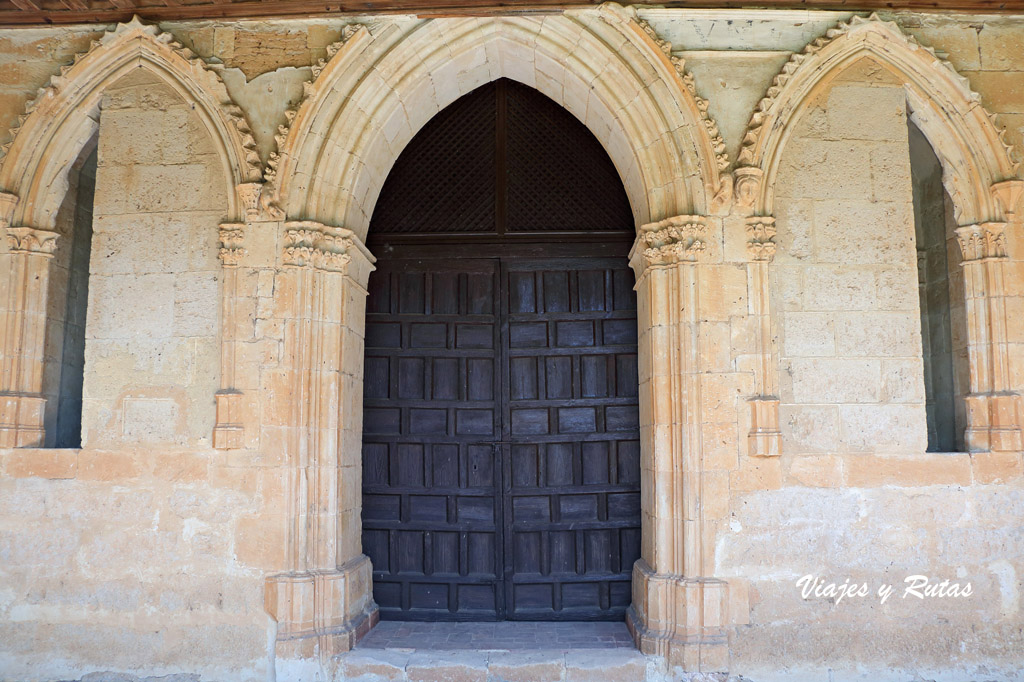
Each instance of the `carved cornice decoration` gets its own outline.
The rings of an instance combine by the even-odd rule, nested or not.
[[[285,111],[286,123],[278,126],[277,132],[274,136],[276,147],[269,156],[263,175],[269,185],[276,182],[282,152],[285,148],[291,125],[300,109],[307,100],[316,95],[321,86],[320,77],[328,63],[356,34],[362,32],[369,36],[369,31],[363,24],[351,23],[343,27],[340,40],[326,46],[327,57],[319,59],[315,64],[311,65],[313,77],[303,83],[303,94],[301,98]],[[263,198],[269,205],[270,196]]]
[[[684,262],[695,262],[706,249],[706,219],[702,216],[676,216],[658,222],[642,226],[633,251],[641,253],[645,266],[660,265],[668,265]]]
[[[747,247],[751,259],[757,261],[771,261],[776,253],[776,244],[774,240],[776,235],[775,218],[770,216],[755,216],[746,219],[746,230],[748,238]]]
[[[10,252],[44,256],[50,259],[56,249],[59,233],[26,227],[7,227],[5,231]]]
[[[296,221],[285,224],[285,245],[282,263],[287,266],[304,267],[330,272],[345,272],[348,265],[352,260],[352,251],[357,248],[355,239],[351,232],[343,228],[330,228],[314,221]]]
[[[998,222],[988,222],[956,228],[955,232],[962,252],[964,262],[978,261],[988,259],[1007,259],[1005,229],[1007,224]]]
[[[717,124],[708,112],[709,102],[697,94],[694,78],[692,74],[686,71],[684,59],[672,53],[672,45],[669,41],[662,39],[648,22],[636,16],[635,20],[644,32],[658,47],[667,57],[687,90],[696,103],[702,122],[708,133],[715,153],[715,162],[720,173],[727,177],[724,173],[730,164],[724,141],[721,135]],[[729,182],[731,187],[731,178]]]
[[[220,245],[219,256],[224,266],[229,267],[239,266],[242,258],[247,254],[247,250],[242,247],[245,236],[245,224],[237,223],[227,223],[219,225],[219,235]]]

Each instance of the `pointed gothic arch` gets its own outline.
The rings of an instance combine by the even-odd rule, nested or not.
[[[783,151],[796,123],[811,101],[847,68],[862,57],[871,57],[904,83],[913,119],[935,149],[944,168],[944,181],[955,205],[961,225],[1004,219],[1004,211],[991,186],[1015,177],[1017,167],[999,130],[964,76],[959,75],[950,64],[906,34],[894,22],[884,22],[874,15],[869,18],[856,17],[829,30],[824,37],[814,40],[785,65],[758,106],[748,126],[736,169],[736,194],[738,203],[758,215],[772,215],[775,177]]]
[[[0,215],[11,225],[25,225],[37,229],[51,230],[57,207],[64,196],[68,170],[96,129],[100,102],[106,88],[135,68],[144,68],[156,74],[197,110],[224,164],[226,186],[232,188],[261,180],[261,165],[249,127],[240,109],[232,101],[218,75],[206,63],[155,26],[144,24],[136,17],[93,42],[89,50],[76,56],[72,64],[61,69],[28,105],[0,164],[0,191],[17,198],[8,200],[7,215]],[[244,220],[245,208],[234,192],[229,191],[228,220]]]
[[[277,184],[275,199],[288,217],[344,226],[364,238],[376,198],[393,163],[417,130],[434,114],[464,94],[488,82],[507,76],[539,90],[582,120],[606,148],[624,181],[638,225],[681,214],[707,213],[714,197],[729,195],[732,178],[720,175],[728,164],[721,138],[680,59],[672,56],[669,46],[632,12],[609,2],[598,14],[567,12],[560,16],[473,18],[446,21],[444,30],[431,20],[392,24],[376,33],[353,23],[346,29],[343,41],[330,48],[331,59],[314,67],[314,80],[306,85],[306,99],[289,115],[290,127],[282,131],[267,176]]]
[[[736,206],[747,218],[750,251],[759,294],[758,313],[763,319],[762,339],[769,339],[773,316],[767,294],[767,268],[775,249],[774,198],[776,176],[786,144],[810,103],[852,64],[867,56],[904,84],[911,118],[924,135],[941,163],[945,188],[952,200],[967,287],[968,345],[970,384],[967,406],[966,448],[972,451],[1014,451],[1024,444],[1024,416],[1019,388],[1011,380],[1006,315],[1003,270],[1007,262],[1007,224],[1020,221],[1019,204],[1024,188],[1004,135],[969,84],[952,66],[894,24],[872,15],[868,18],[854,17],[813,41],[788,61],[759,104],[749,124],[734,173]],[[769,344],[762,342],[764,363],[756,378],[760,394],[754,398],[754,424],[764,420],[778,443],[777,363],[771,362]],[[771,415],[759,420],[757,405],[769,405]],[[759,429],[751,431],[752,444]]]

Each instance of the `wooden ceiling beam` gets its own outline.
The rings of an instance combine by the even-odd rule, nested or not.
[[[91,2],[84,0],[0,0],[0,26],[14,26],[83,23],[108,23],[129,20],[134,13],[153,21],[199,19],[242,19],[293,16],[411,13],[423,16],[489,16],[501,14],[542,13],[598,4],[597,2],[568,2],[562,0],[400,0],[208,0],[184,4],[179,0],[103,0]],[[664,7],[704,9],[715,8],[832,10],[854,11],[903,10],[1010,14],[1024,12],[1024,0],[672,0],[657,6]]]

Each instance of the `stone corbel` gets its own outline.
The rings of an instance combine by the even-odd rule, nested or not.
[[[5,229],[12,224],[14,213],[19,199],[18,196],[12,193],[0,191],[0,227]]]
[[[734,172],[734,197],[735,205],[741,214],[748,215],[756,210],[760,198],[763,175],[762,169],[755,167],[739,167]]]
[[[0,349],[2,368],[0,375],[0,447],[45,446],[44,418],[46,403],[43,393],[43,364],[44,360],[49,271],[59,235],[55,232],[22,226],[14,227],[7,226],[4,230],[8,245],[9,268],[3,345]],[[5,193],[0,201],[0,207],[9,217],[17,197]]]
[[[1024,180],[1014,179],[993,184],[990,188],[991,194],[1005,215],[1007,222],[1012,222],[1015,216],[1020,215],[1021,199],[1024,198]]]
[[[755,395],[748,401],[751,409],[751,428],[748,434],[748,453],[752,456],[770,457],[781,455],[782,439],[779,423],[779,400],[776,396],[777,388],[776,365],[773,354],[769,266],[776,252],[776,228],[774,216],[754,216],[746,219],[747,245],[749,258],[748,267],[749,314],[756,319],[758,361],[755,366]]]
[[[280,221],[284,219],[284,212],[277,206],[273,196],[273,189],[270,184],[259,182],[250,182],[236,185],[235,191],[240,206],[244,211],[244,218],[247,223]]]

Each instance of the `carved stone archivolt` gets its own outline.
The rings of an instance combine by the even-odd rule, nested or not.
[[[983,108],[979,95],[972,90],[967,79],[933,51],[902,31],[898,25],[873,15],[868,18],[856,16],[837,25],[793,55],[778,74],[750,120],[738,158],[738,167],[734,173],[738,206],[745,206],[757,213],[773,212],[773,179],[791,127],[812,99],[859,57],[868,57],[888,67],[905,84],[912,117],[943,160],[959,219],[967,223],[1001,218],[1000,202],[990,194],[989,188],[1015,176],[1017,166],[994,116]]]
[[[261,182],[262,166],[250,127],[241,109],[233,102],[217,72],[222,65],[209,64],[154,25],[147,24],[135,17],[129,22],[120,24],[92,42],[88,50],[76,55],[71,63],[62,67],[27,105],[12,133],[12,141],[0,147],[0,187],[20,196],[18,211],[9,221],[44,228],[52,226],[63,192],[55,191],[89,138],[96,125],[96,112],[105,90],[133,68],[146,68],[171,85],[196,110],[212,138],[218,141],[225,154],[223,161],[236,185]],[[229,219],[244,220],[243,201],[236,194],[230,197]]]

